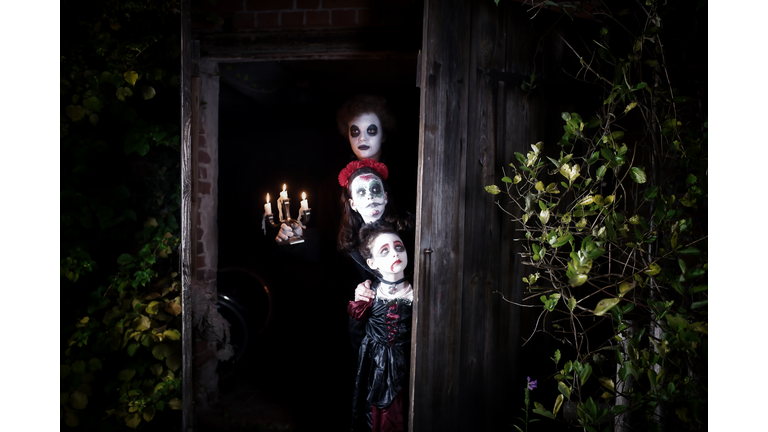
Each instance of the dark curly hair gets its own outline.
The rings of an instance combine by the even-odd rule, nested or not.
[[[365,224],[361,216],[351,208],[350,201],[352,197],[349,187],[342,188],[341,201],[343,212],[339,228],[337,239],[337,249],[343,253],[348,254],[358,247],[360,243],[359,231]],[[402,230],[411,229],[413,225],[409,219],[402,219],[398,217],[388,185],[375,170],[367,167],[363,167],[355,171],[349,178],[349,186],[359,176],[365,174],[370,174],[374,175],[381,180],[384,191],[388,194],[387,198],[388,202],[379,220],[390,224],[398,230]]]
[[[371,251],[371,248],[375,240],[379,235],[387,233],[400,236],[392,225],[380,219],[380,220],[363,226],[359,231],[360,245],[359,243],[358,250],[365,260],[372,259],[373,255]]]
[[[396,124],[394,115],[387,106],[385,98],[380,96],[366,95],[357,95],[343,103],[337,112],[337,123],[340,134],[348,139],[349,129],[349,124],[353,119],[362,114],[371,113],[375,114],[379,119],[385,136],[394,134],[396,130]]]

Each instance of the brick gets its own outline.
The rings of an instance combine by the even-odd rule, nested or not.
[[[213,12],[222,17],[230,17],[234,12],[243,11],[243,0],[217,0],[215,6],[208,1],[204,1],[200,2],[201,12]]]
[[[202,179],[207,179],[207,169],[204,167],[198,167],[199,177],[197,178]]]
[[[208,182],[199,181],[198,184],[198,193],[205,195],[210,195],[211,193],[211,184],[212,183]]]
[[[201,213],[199,210],[197,213],[197,219],[196,217],[197,222],[197,226],[200,226],[202,224],[201,217]]]
[[[257,28],[275,28],[279,27],[279,13],[258,13],[256,23],[257,21]]]
[[[201,269],[205,267],[206,265],[206,256],[204,255],[198,255],[196,258],[196,267],[197,269]]]
[[[206,269],[204,272],[203,276],[205,281],[212,281],[216,280],[216,270],[211,268],[212,269]]]
[[[351,8],[370,8],[372,1],[370,0],[323,0],[323,8],[326,9]]]
[[[204,135],[206,132],[205,133],[204,123],[202,119],[199,122],[199,128],[198,132],[200,135]]]
[[[358,26],[371,26],[376,25],[379,17],[374,15],[372,10],[368,9],[362,9],[357,11],[357,22]]]
[[[281,12],[280,21],[282,27],[300,27],[304,25],[304,12]]]
[[[265,11],[280,10],[293,9],[293,0],[246,0],[246,10],[251,11]]]
[[[203,228],[198,227],[197,230],[197,240],[202,240],[202,239],[204,232]]]
[[[330,11],[306,11],[306,25],[309,27],[326,27],[330,26]]]
[[[332,25],[336,27],[343,26],[354,26],[356,23],[356,10],[333,10],[331,20]]]
[[[318,9],[320,5],[320,0],[296,0],[296,8],[301,10],[306,9]]]
[[[211,158],[209,154],[205,151],[199,150],[198,153],[198,163],[204,163],[206,164],[211,162]]]
[[[199,253],[205,253],[204,243],[202,242],[197,242],[196,245],[196,252]]]
[[[238,12],[233,15],[232,19],[233,27],[237,30],[247,30],[256,28],[255,19],[255,14],[251,12]]]
[[[205,136],[201,135],[199,135],[198,140],[198,147],[207,147],[207,141]]]

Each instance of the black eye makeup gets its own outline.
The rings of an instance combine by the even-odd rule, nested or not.
[[[360,130],[358,126],[354,125],[353,124],[350,128],[350,136],[353,137],[358,137],[360,134]]]
[[[376,136],[378,132],[378,128],[377,125],[373,124],[372,124],[368,126],[367,131],[366,131],[369,136]]]

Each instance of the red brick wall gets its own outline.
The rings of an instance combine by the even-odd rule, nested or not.
[[[202,115],[199,124],[198,159],[198,181],[197,185],[198,203],[206,196],[211,196],[212,180],[209,176],[209,172],[212,171],[211,163],[213,162],[210,153],[210,149],[206,140],[206,131],[203,124]],[[205,281],[215,280],[216,276],[216,270],[212,265],[210,257],[206,254],[205,243],[203,238],[206,229],[210,229],[209,226],[203,225],[200,204],[197,204],[196,221],[197,226],[196,235],[196,276],[198,280]]]
[[[413,9],[423,4],[423,0],[217,0],[214,6],[207,0],[202,0],[192,8],[198,13],[193,15],[193,28],[197,31],[267,31],[361,27],[406,25],[413,14]],[[220,18],[217,24],[202,22],[206,13],[211,18],[213,13]]]

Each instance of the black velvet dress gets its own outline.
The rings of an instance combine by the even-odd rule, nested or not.
[[[366,322],[366,332],[361,344],[358,357],[358,366],[353,397],[353,409],[352,430],[397,431],[404,430],[407,407],[408,381],[412,319],[412,301],[404,299],[379,299],[378,294],[375,299],[367,302],[349,302],[348,311],[351,317],[357,320]]]

